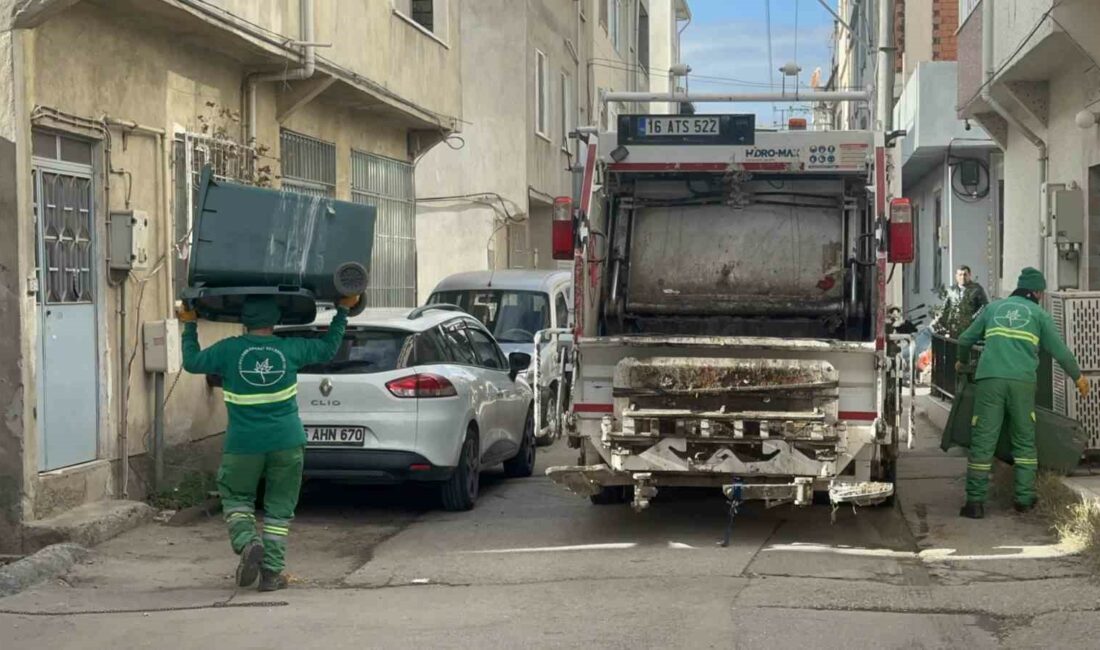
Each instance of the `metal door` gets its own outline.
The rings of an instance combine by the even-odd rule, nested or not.
[[[92,167],[36,158],[34,162],[34,210],[37,238],[36,260],[38,284],[39,346],[38,382],[40,419],[39,434],[39,470],[50,470],[94,460],[97,456],[99,396],[97,376],[96,288],[93,275],[94,241],[93,184]]]

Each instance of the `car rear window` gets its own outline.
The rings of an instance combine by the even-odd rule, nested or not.
[[[348,330],[334,358],[326,363],[303,366],[298,372],[305,374],[366,374],[390,371],[396,369],[401,359],[403,349],[411,334],[402,331],[361,328]],[[323,336],[324,332],[311,330],[299,331],[290,330],[278,333],[283,337],[294,337],[317,338]]]

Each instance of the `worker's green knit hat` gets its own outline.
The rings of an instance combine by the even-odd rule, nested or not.
[[[1046,290],[1046,282],[1042,273],[1038,270],[1032,267],[1028,267],[1023,269],[1019,277],[1017,285],[1018,288],[1033,292],[1041,292]]]
[[[273,296],[248,296],[244,302],[241,314],[241,321],[249,330],[262,329],[273,327],[278,324],[281,318],[281,310]]]

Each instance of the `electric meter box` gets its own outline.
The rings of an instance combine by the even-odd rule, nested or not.
[[[148,214],[140,210],[111,212],[108,224],[109,261],[111,269],[127,271],[138,269],[148,269],[150,265],[150,256],[148,240],[149,222]]]
[[[156,372],[172,374],[181,371],[181,341],[179,320],[173,319],[158,321],[151,321],[143,323],[143,349],[144,364],[146,372]]]

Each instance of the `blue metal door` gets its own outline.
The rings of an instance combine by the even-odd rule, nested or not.
[[[39,391],[39,470],[46,471],[90,461],[97,457],[99,402],[97,358],[96,289],[93,274],[94,245],[93,184],[91,166],[34,158],[34,212],[37,236],[37,260],[39,331],[38,387]]]

